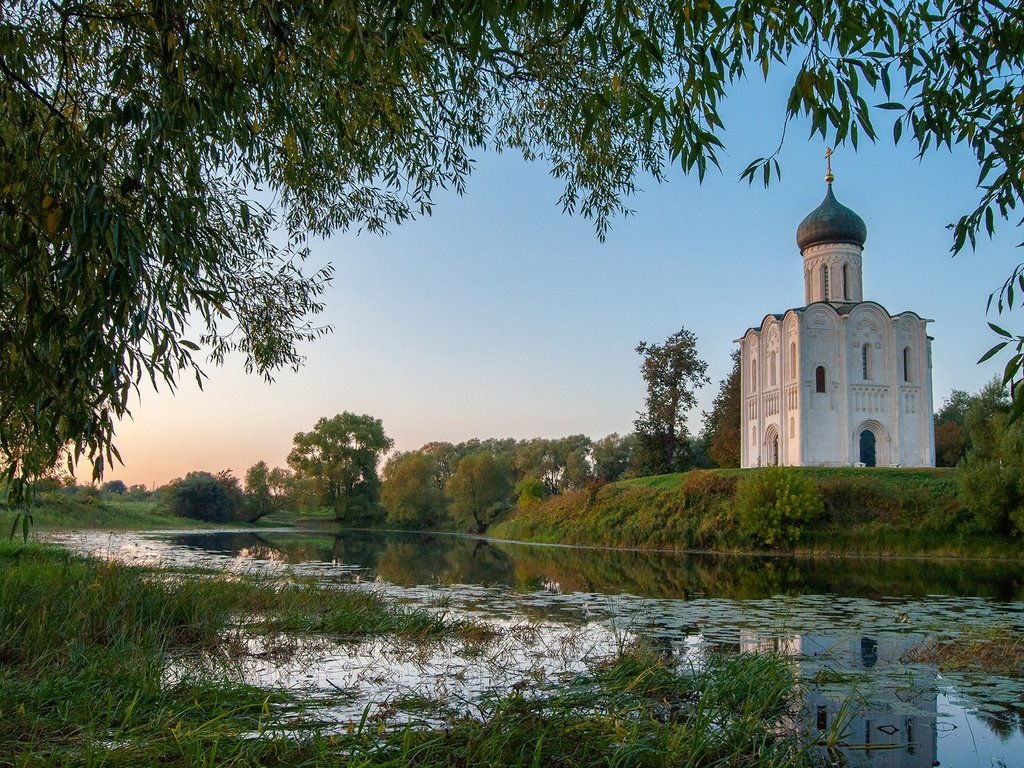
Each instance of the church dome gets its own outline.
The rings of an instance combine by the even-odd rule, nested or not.
[[[823,243],[850,243],[863,247],[867,236],[866,224],[855,212],[839,203],[834,196],[829,182],[825,198],[819,206],[804,218],[797,230],[797,244],[801,251],[810,246]]]

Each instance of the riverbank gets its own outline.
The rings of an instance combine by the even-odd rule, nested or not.
[[[762,470],[701,470],[632,480],[570,492],[517,509],[487,532],[494,537],[536,542],[655,550],[726,552],[776,551],[789,554],[1006,558],[1022,559],[1024,551],[1018,538],[980,533],[959,498],[956,469],[844,468],[774,468]],[[744,496],[743,479],[756,473],[772,478]],[[776,514],[774,528],[762,523]],[[799,520],[790,526],[787,515]]]
[[[630,645],[605,658],[595,658],[571,679],[537,676],[491,692],[479,702],[365,701],[361,718],[342,720],[330,716],[332,705],[353,695],[345,690],[312,695],[286,678],[257,686],[238,678],[249,664],[285,667],[314,643],[346,656],[349,645],[376,636],[407,647],[411,656],[434,643],[455,642],[484,657],[503,630],[432,610],[402,607],[372,591],[291,576],[283,580],[248,574],[142,568],[75,556],[55,547],[0,543],[0,740],[12,765],[195,766],[217,764],[240,766],[546,765],[581,766],[593,764],[799,766],[810,762],[795,733],[784,731],[797,682],[791,665],[778,657],[747,654],[712,660],[698,672],[644,646]]]

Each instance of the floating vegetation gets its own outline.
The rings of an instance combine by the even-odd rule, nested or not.
[[[1024,676],[1024,632],[1016,628],[1005,626],[989,627],[969,627],[957,635],[947,635],[931,638],[911,648],[904,656],[905,660],[934,664],[942,671],[957,672],[983,672],[999,675]]]

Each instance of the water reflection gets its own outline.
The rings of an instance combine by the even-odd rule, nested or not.
[[[784,638],[764,637],[747,632],[741,640],[741,650],[782,653],[794,659],[800,679],[805,682],[803,698],[792,725],[806,739],[821,763],[859,768],[928,768],[938,764],[938,692],[940,688],[937,667],[906,664],[903,659],[921,637],[852,637],[833,635],[796,635]]]
[[[454,535],[350,530],[330,533],[280,531],[188,533],[173,537],[173,543],[199,550],[291,563],[321,562],[349,566],[399,586],[467,584],[509,585],[528,590],[546,587],[568,592],[631,594],[647,597],[686,599],[698,596],[753,600],[774,595],[821,594],[875,598],[898,596],[967,595],[1003,601],[1024,601],[1024,565],[1018,562],[851,558],[796,558],[639,552],[523,545]]]

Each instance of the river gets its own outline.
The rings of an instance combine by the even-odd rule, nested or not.
[[[265,529],[260,531],[55,534],[49,537],[74,550],[141,564],[303,574],[385,593],[402,602],[483,621],[501,630],[501,641],[478,646],[450,640],[413,648],[385,638],[346,644],[319,642],[285,662],[257,654],[239,673],[253,683],[305,688],[311,697],[330,694],[331,705],[319,714],[325,723],[370,718],[426,722],[447,712],[475,710],[486,697],[528,684],[549,684],[640,638],[670,658],[697,665],[711,652],[768,651],[789,655],[802,681],[803,701],[794,709],[793,726],[832,743],[847,765],[912,768],[934,766],[1024,768],[1024,679],[1018,674],[996,674],[989,670],[947,671],[920,659],[917,649],[931,639],[989,630],[1024,635],[1024,563],[851,558],[820,559],[654,553],[521,544],[454,535],[349,530],[334,532]]]

